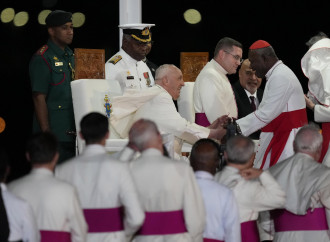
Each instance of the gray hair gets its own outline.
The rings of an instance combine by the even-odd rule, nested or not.
[[[165,77],[166,77],[171,68],[178,68],[175,65],[171,64],[164,64],[160,66],[159,66],[156,71],[155,76],[155,81],[158,82]]]
[[[320,133],[320,129],[314,124],[308,124],[299,129],[299,130],[296,135],[294,141],[294,147],[296,152],[301,152],[316,153],[322,146],[323,138],[321,134]]]
[[[329,37],[323,32],[319,32],[318,34],[312,37],[305,43],[308,47],[309,48],[317,42],[322,39],[327,38]]]
[[[220,50],[224,50],[231,51],[233,48],[233,46],[239,47],[239,48],[243,49],[243,47],[241,43],[233,39],[228,37],[223,37],[225,38],[220,39],[215,48],[214,55],[215,58],[218,54]]]
[[[139,151],[143,151],[145,148],[149,143],[149,142],[153,142],[155,136],[160,134],[155,123],[153,121],[145,119],[140,119],[133,124],[129,132],[129,142],[136,146],[139,150]]]
[[[253,141],[248,137],[247,137],[239,135],[238,136],[234,136],[227,141],[226,146],[226,151],[228,159],[228,162],[235,164],[246,164],[250,159],[254,151],[255,146]]]

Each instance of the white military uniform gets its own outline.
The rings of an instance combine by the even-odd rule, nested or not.
[[[137,187],[141,203],[146,212],[165,212],[183,210],[184,221],[187,232],[168,235],[138,235],[135,239],[136,242],[152,242],[156,241],[169,242],[184,242],[188,241],[201,242],[205,225],[205,213],[202,196],[192,170],[190,166],[183,162],[175,161],[163,156],[159,150],[153,149],[149,149],[144,151],[139,159],[131,162],[131,167],[134,181]],[[167,223],[164,227],[168,226]]]
[[[80,205],[76,191],[73,186],[63,181],[59,180],[54,177],[53,172],[48,169],[42,168],[34,168],[29,174],[8,184],[9,190],[19,197],[28,202],[32,208],[37,221],[37,224],[40,231],[52,231],[67,232],[71,233],[71,242],[77,242],[86,241],[87,227]]]
[[[330,225],[330,180],[330,169],[314,161],[312,157],[303,153],[296,153],[295,155],[270,168],[269,171],[278,182],[287,195],[287,199],[285,205],[285,209],[292,213],[300,215],[305,215],[307,210],[311,207],[322,207],[322,204],[326,209],[327,224]],[[310,231],[295,231],[277,232],[275,233],[274,242],[281,242],[288,241],[292,242],[315,241],[321,242],[326,241],[330,241],[330,230],[323,230],[315,231],[307,229]],[[306,222],[306,227],[310,227],[310,223]]]
[[[154,85],[154,79],[150,70],[146,63],[142,61],[138,61],[134,59],[129,55],[122,49],[108,60],[105,65],[105,75],[106,79],[112,80],[116,80],[120,83],[123,93],[127,89],[144,89],[150,87]]]
[[[1,187],[3,199],[7,214],[9,224],[10,232],[9,236],[8,241],[18,241],[20,240],[24,242],[36,242],[40,241],[40,236],[39,232],[32,209],[29,204],[25,201],[19,198],[7,190],[6,184],[1,183]]]
[[[214,181],[214,176],[207,172],[203,171],[196,171],[195,174],[198,184],[201,190],[203,198],[206,211],[206,225],[203,236],[204,238],[213,239],[229,242],[241,242],[240,226],[238,209],[236,201],[234,195],[230,189]]]
[[[209,129],[187,121],[187,120],[180,116],[176,109],[171,96],[165,89],[158,85],[154,86],[154,87],[141,91],[128,92],[122,96],[118,97],[114,97],[112,103],[113,111],[110,119],[112,127],[120,134],[122,138],[126,138],[131,125],[136,121],[142,118],[148,119],[155,122],[160,132],[172,134],[177,138],[174,147],[176,154],[181,155],[181,149],[183,141],[184,140],[192,144],[202,138],[208,138],[211,129]]]
[[[66,162],[58,166],[55,171],[56,177],[64,180],[72,184],[77,188],[82,207],[84,209],[118,208],[124,206],[124,231],[110,232],[89,232],[87,238],[87,242],[95,242],[108,241],[121,242],[126,241],[126,235],[131,236],[139,229],[143,222],[144,216],[144,212],[139,202],[137,192],[132,180],[129,168],[127,164],[110,158],[103,145],[87,145],[85,150],[81,155]]]
[[[211,123],[221,116],[228,115],[237,119],[238,111],[233,90],[229,80],[226,75],[227,71],[219,64],[213,59],[202,69],[202,70],[196,79],[193,92],[195,113],[205,113],[205,114],[210,124]]]
[[[307,123],[307,117],[305,112],[306,105],[303,90],[299,81],[292,71],[285,65],[281,61],[277,61],[271,69],[267,72],[266,77],[267,80],[262,101],[256,111],[238,120],[237,121],[241,129],[243,135],[247,136],[260,129],[272,124],[272,121],[281,115],[292,115],[281,123],[289,136],[283,140],[282,140],[284,148],[282,152],[274,152],[274,156],[278,155],[279,157],[275,161],[275,163],[283,160],[293,155],[293,140],[300,127]],[[282,135],[281,130],[276,133],[262,130],[254,164],[254,167],[266,169],[270,166],[273,146],[264,159],[267,148],[271,144],[274,134],[283,139],[284,135]],[[298,112],[304,118],[296,118],[292,117]],[[294,124],[290,126],[289,120],[293,120]],[[279,142],[275,141],[275,147]]]
[[[265,211],[277,208],[283,207],[285,203],[285,192],[281,188],[274,178],[270,175],[268,171],[264,171],[259,177],[259,179],[253,180],[246,180],[239,174],[239,170],[230,166],[226,166],[221,172],[216,173],[215,180],[219,183],[228,187],[233,191],[238,205],[241,223],[248,221],[255,220],[258,218],[258,212]]]
[[[329,123],[330,121],[330,81],[330,62],[329,58],[330,54],[330,38],[325,38],[316,42],[308,51],[301,60],[301,64],[302,70],[306,77],[309,78],[308,87],[309,90],[308,95],[314,102],[316,104],[314,108],[314,118],[316,122]],[[324,165],[330,166],[330,152],[328,152],[323,160]]]

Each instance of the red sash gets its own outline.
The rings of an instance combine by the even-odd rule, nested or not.
[[[222,240],[213,239],[203,238],[203,242],[226,242]]]
[[[111,208],[107,209],[83,209],[83,211],[86,221],[88,225],[88,233],[114,232],[123,230],[124,227],[123,224],[121,213],[121,208]]]
[[[183,233],[187,232],[186,226],[184,221],[183,210],[178,210],[176,211],[154,212],[146,212],[145,215],[145,220],[139,232],[138,231],[139,235],[165,235]]]
[[[284,209],[278,209],[271,212],[272,216],[274,220],[275,230],[276,232],[297,231],[313,231],[328,230],[328,226],[326,218],[325,208],[324,207],[320,208],[315,208],[313,212],[309,209],[306,215],[297,215],[290,212]]]
[[[253,221],[249,221],[241,223],[241,234],[242,242],[260,242],[259,233],[257,226],[256,220],[251,220]]]
[[[205,114],[206,113],[195,113],[195,123],[202,126],[207,127],[211,124],[210,123],[207,118]]]
[[[328,122],[326,123],[322,123],[322,135],[323,137],[322,150],[320,158],[318,162],[321,163],[322,163],[323,160],[325,155],[326,155],[329,145],[330,139],[330,123]]]
[[[270,165],[268,166],[270,167],[276,164],[280,157],[284,149],[292,129],[301,127],[308,123],[307,118],[306,109],[297,110],[288,112],[283,112],[266,126],[262,128],[262,132],[273,132],[273,136],[267,148],[263,158],[262,164],[260,168],[261,170],[264,167],[268,153],[271,151]]]
[[[41,240],[39,241],[44,242],[71,242],[71,236],[70,232],[62,231],[56,231],[40,230]]]

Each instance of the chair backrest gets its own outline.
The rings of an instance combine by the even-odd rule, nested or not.
[[[111,101],[113,97],[122,95],[121,86],[120,88],[119,82],[113,80],[99,79],[80,79],[71,82],[72,95],[74,112],[75,122],[77,131],[79,131],[80,122],[83,116],[91,112],[99,112],[105,115],[112,115],[108,112],[111,110]],[[77,134],[78,151],[81,152],[83,148],[84,143]],[[111,138],[116,138],[115,133],[110,130]]]
[[[105,50],[103,49],[88,49],[76,48],[74,49],[75,63],[75,78],[76,80],[81,79],[104,79],[105,77]]]
[[[183,76],[183,80],[186,82],[194,82],[196,79],[198,75],[205,65],[208,63],[209,59],[209,53],[207,52],[180,52],[180,68],[182,72]]]
[[[179,99],[177,101],[178,106],[178,110],[181,116],[185,118],[187,120],[193,123],[195,122],[195,114],[193,100],[193,96],[194,82],[185,82],[185,86],[182,87],[181,90]]]

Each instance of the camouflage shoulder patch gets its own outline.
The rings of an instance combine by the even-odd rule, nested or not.
[[[109,62],[115,65],[117,63],[122,59],[122,56],[121,55],[117,55],[115,56],[112,58],[111,58]]]
[[[48,47],[49,46],[45,45],[43,46],[38,50],[36,54],[41,55],[43,55],[46,51],[48,48]]]

